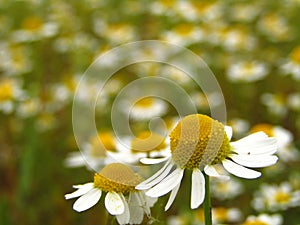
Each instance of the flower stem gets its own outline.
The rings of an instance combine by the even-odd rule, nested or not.
[[[205,193],[204,206],[204,211],[205,225],[212,225],[212,220],[211,207],[210,190],[209,176],[204,173],[205,181]]]

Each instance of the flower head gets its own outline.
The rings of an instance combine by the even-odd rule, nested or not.
[[[231,128],[223,125],[223,124],[207,116],[199,114],[195,114],[184,117],[170,133],[170,141],[171,155],[165,159],[167,161],[163,167],[155,174],[147,180],[138,185],[136,189],[147,190],[146,195],[153,197],[158,197],[166,194],[172,191],[166,206],[165,211],[169,208],[174,200],[179,188],[185,170],[192,170],[191,201],[191,209],[197,208],[204,201],[205,187],[205,183],[203,171],[210,176],[228,179],[228,177],[219,173],[216,169],[221,165],[230,173],[243,178],[251,179],[259,177],[262,173],[247,168],[265,167],[276,163],[277,157],[273,155],[277,150],[277,146],[275,138],[269,137],[263,132],[258,132],[250,135],[238,141],[230,142],[231,136]]]
[[[135,173],[128,167],[119,163],[111,163],[103,168],[100,172],[94,175],[94,182],[81,185],[76,185],[72,187],[79,189],[70,194],[66,194],[64,198],[69,199],[79,197],[75,202],[73,206],[73,210],[80,212],[87,210],[96,204],[100,199],[103,192],[107,192],[105,199],[105,206],[107,210],[111,215],[115,215],[120,224],[137,224],[141,223],[145,214],[150,215],[150,209],[157,199],[146,197],[143,191],[137,191],[135,187],[142,179],[139,175]]]

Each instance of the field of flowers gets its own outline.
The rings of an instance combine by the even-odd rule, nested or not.
[[[9,225],[68,224],[72,225],[89,224],[117,224],[121,221],[142,221],[141,224],[155,224],[186,225],[205,224],[202,201],[193,192],[191,201],[191,179],[204,176],[194,171],[194,162],[184,166],[173,151],[173,159],[179,167],[186,169],[180,185],[175,187],[166,182],[159,186],[168,189],[165,193],[154,186],[137,186],[143,189],[151,188],[147,197],[142,189],[137,196],[134,186],[148,178],[165,165],[165,161],[155,165],[146,165],[170,156],[170,150],[178,134],[175,127],[183,116],[189,114],[183,96],[187,96],[198,114],[208,115],[214,119],[213,110],[226,106],[224,124],[232,127],[232,142],[263,130],[270,138],[261,135],[263,141],[277,140],[277,163],[272,152],[264,158],[255,158],[254,166],[245,156],[245,167],[261,172],[261,177],[254,179],[258,173],[253,171],[243,175],[244,169],[231,171],[224,163],[213,172],[223,174],[219,179],[209,174],[213,224],[244,225],[300,225],[300,217],[300,7],[300,0],[208,1],[196,0],[151,0],[127,1],[75,0],[71,1],[55,0],[0,0],[0,195],[0,224]],[[200,58],[207,64],[218,83],[219,92],[210,91],[211,83],[201,79],[202,73],[198,70],[201,85],[181,70],[164,62],[172,58],[164,50],[155,47],[117,54],[108,54],[96,63],[92,64],[98,57],[127,43],[145,40],[156,40],[174,47],[178,46]],[[89,132],[88,122],[79,118],[88,114],[91,108],[95,113],[91,115],[97,132]],[[96,190],[89,203],[72,200],[92,190]],[[143,59],[148,57],[155,60],[118,66],[128,58]],[[216,164],[226,160],[232,162],[227,151],[215,153],[221,158],[208,163]],[[133,136],[129,137],[121,127],[116,133],[115,126],[129,125]],[[251,147],[256,148],[255,141],[241,148],[250,155]],[[121,216],[126,207],[128,201],[131,220]],[[180,62],[190,68],[195,65],[184,56]],[[83,190],[81,194],[65,195],[76,190]],[[119,201],[124,209],[119,212],[116,205]],[[114,115],[115,103],[120,102],[118,110]],[[169,84],[180,88],[170,91]],[[176,196],[172,205],[167,199]],[[132,211],[139,212],[133,220]],[[87,79],[82,78],[87,74],[93,74]],[[93,182],[85,186],[75,185]],[[174,172],[182,173],[178,167]],[[267,152],[266,147],[258,150]],[[112,71],[111,77],[104,77]]]

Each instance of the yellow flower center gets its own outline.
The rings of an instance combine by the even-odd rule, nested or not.
[[[33,16],[25,18],[23,22],[22,23],[22,28],[26,30],[36,31],[37,30],[41,28],[43,24],[43,22],[40,18],[35,16]]]
[[[172,153],[172,157],[173,161],[183,168],[191,169],[198,168],[204,166],[208,164],[216,164],[220,162],[227,157],[230,152],[230,147],[229,140],[225,132],[224,125],[221,123],[207,116],[199,114],[194,114],[185,117],[180,121],[170,134],[170,145]]]
[[[145,98],[144,98],[136,102],[135,105],[142,108],[148,108],[152,106],[153,104],[153,98],[149,97]]]
[[[13,89],[11,83],[8,81],[4,81],[4,82],[0,84],[0,102],[3,101],[11,100],[13,97]]]
[[[256,220],[252,220],[254,221],[248,221],[242,224],[243,225],[268,225],[268,224],[262,221]]]
[[[165,138],[164,137],[159,135],[160,134],[153,133],[149,131],[143,131],[135,138],[131,141],[131,150],[134,152],[147,152],[155,150],[160,150],[166,147],[165,140]]]
[[[136,191],[134,187],[142,181],[142,180],[141,176],[137,174],[131,169],[127,166],[119,163],[113,163],[104,167],[100,172],[95,174],[94,177],[94,187],[98,188],[106,192],[114,192],[126,194],[130,192]]]
[[[300,64],[300,46],[298,46],[294,49],[293,50],[290,55],[291,60],[296,63],[299,64]]]
[[[193,25],[192,24],[184,23],[185,24],[180,24],[175,27],[175,32],[183,36],[188,35],[192,32],[193,28]]]
[[[115,141],[113,135],[110,133],[112,132],[102,132],[98,134],[98,136],[92,138],[91,141],[91,146],[92,146],[91,150],[91,154],[96,157],[105,157],[106,155],[106,151],[114,151],[116,150]]]
[[[288,193],[284,192],[278,192],[275,196],[275,198],[276,202],[281,203],[288,203],[290,201],[291,197]]]
[[[274,136],[273,127],[272,125],[268,124],[258,124],[256,125],[251,128],[251,132],[253,133],[257,132],[262,131],[268,135],[268,136],[272,137]]]

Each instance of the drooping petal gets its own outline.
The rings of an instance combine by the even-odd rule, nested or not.
[[[229,156],[233,161],[241,165],[248,167],[256,168],[269,166],[274,164],[277,162],[278,158],[277,156],[273,155],[243,155],[233,154]]]
[[[165,211],[167,211],[170,207],[174,201],[180,186],[180,183],[178,183],[171,192],[170,196],[169,197],[168,201],[165,207]]]
[[[218,172],[213,165],[208,165],[204,167],[204,172],[209,176],[218,178],[224,180],[229,180],[230,178],[230,177],[226,175],[222,175],[218,173]]]
[[[159,183],[146,192],[146,196],[147,195],[151,197],[158,197],[166,194],[172,190],[177,184],[181,182],[184,172],[184,170],[180,168],[178,168],[175,170],[170,174],[163,180]]]
[[[105,198],[105,206],[108,212],[112,215],[119,215],[123,214],[125,210],[125,206],[121,197],[118,193],[114,192],[108,192]]]
[[[153,164],[158,164],[165,161],[169,159],[169,157],[164,157],[166,158],[141,158],[140,161],[141,163],[146,164],[152,165]]]
[[[73,209],[78,212],[81,212],[86,210],[90,208],[96,204],[99,200],[101,198],[102,192],[101,190],[97,188],[94,188],[88,192],[80,197],[80,198],[76,200],[73,206]]]
[[[117,214],[116,217],[119,224],[122,225],[128,224],[130,220],[130,212],[129,207],[123,195],[124,194],[119,194],[119,195],[124,206],[124,212],[121,214]]]
[[[142,222],[144,215],[144,208],[142,207],[146,207],[145,204],[146,203],[141,201],[143,201],[140,197],[139,193],[133,192],[135,193],[130,193],[128,203],[130,214],[130,218],[129,223],[132,224],[139,224]]]
[[[75,185],[72,187],[79,189],[69,194],[67,194],[65,195],[65,199],[69,199],[78,197],[83,195],[87,193],[94,188],[94,183],[85,183],[87,184],[79,185]]]
[[[140,190],[144,190],[148,189],[153,186],[160,182],[163,178],[164,179],[171,170],[174,165],[169,160],[161,169],[152,176],[146,180],[142,182],[136,186],[136,189]]]
[[[194,169],[192,173],[192,178],[191,197],[191,209],[193,209],[197,208],[201,205],[204,200],[205,192],[205,181],[204,177],[202,173],[199,169]]]
[[[232,127],[228,126],[224,126],[225,132],[229,140],[231,140],[232,136]]]
[[[249,169],[235,163],[229,160],[226,159],[222,161],[222,163],[225,169],[230,173],[236,176],[249,179],[253,179],[258,177],[262,175],[261,174],[260,172]]]

